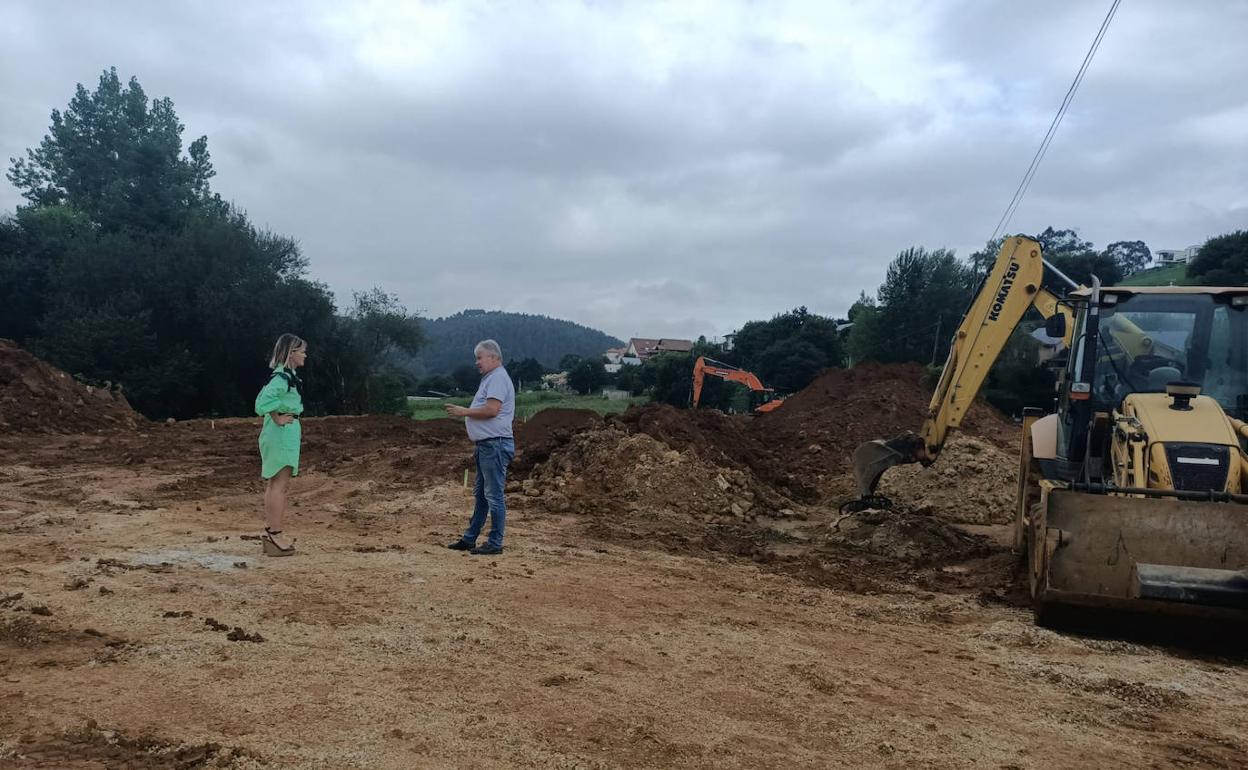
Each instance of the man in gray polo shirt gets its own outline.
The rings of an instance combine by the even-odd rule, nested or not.
[[[502,363],[501,349],[495,340],[485,340],[478,343],[474,350],[478,370],[482,376],[476,393],[469,407],[446,405],[448,415],[464,418],[468,435],[475,445],[474,457],[476,466],[475,505],[469,525],[461,539],[449,545],[449,549],[469,551],[472,555],[490,555],[502,553],[506,511],[504,493],[507,469],[515,453],[512,426],[515,402],[514,387]],[[491,528],[485,545],[477,548],[476,541],[483,527],[488,512]]]

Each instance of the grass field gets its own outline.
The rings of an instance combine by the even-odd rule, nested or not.
[[[1177,286],[1194,285],[1196,281],[1188,277],[1186,271],[1186,265],[1181,264],[1167,267],[1149,269],[1135,274],[1121,281],[1119,285],[1128,286],[1167,286],[1172,284]]]
[[[646,397],[637,397],[625,400],[609,400],[597,395],[577,395],[546,391],[542,392],[521,392],[516,395],[516,419],[524,420],[544,409],[555,408],[586,409],[595,411],[601,414],[612,414],[624,412],[629,405],[645,403],[650,399]],[[418,420],[435,419],[446,416],[443,405],[449,403],[467,406],[472,399],[468,397],[439,400],[409,402],[409,410],[413,418]]]

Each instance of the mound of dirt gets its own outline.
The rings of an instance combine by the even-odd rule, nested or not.
[[[851,453],[861,442],[891,438],[906,430],[917,430],[925,417],[931,395],[924,382],[926,370],[918,364],[885,365],[865,363],[850,369],[828,369],[806,388],[788,399],[780,409],[755,417],[754,432],[771,449],[775,459],[810,488],[808,492],[823,499],[853,493]],[[1018,427],[991,407],[977,401],[968,412],[960,432],[1010,450],[1017,445]]]
[[[588,410],[553,408],[540,411],[524,422],[515,424],[514,429],[517,453],[509,469],[509,478],[525,479],[535,466],[546,461],[554,451],[563,446],[577,433],[601,426],[603,418],[595,412]]]
[[[85,433],[99,431],[134,430],[146,420],[133,410],[122,393],[120,386],[94,387],[80,383],[68,374],[39,359],[10,340],[0,339],[0,432],[29,433]]]
[[[846,516],[835,524],[828,536],[828,544],[862,552],[886,561],[920,566],[958,562],[972,557],[986,555],[992,548],[985,538],[967,533],[940,519],[901,510],[878,510],[870,509]]]
[[[771,514],[786,505],[783,498],[757,481],[749,471],[715,465],[691,450],[679,451],[645,433],[627,433],[614,425],[575,434],[521,485],[524,494],[540,497],[549,510],[590,515],[625,515],[647,520],[675,514],[682,520],[744,519]]]
[[[644,433],[681,452],[690,452],[715,465],[749,472],[760,482],[772,488],[783,497],[806,502],[816,502],[820,496],[818,490],[798,475],[786,457],[775,452],[765,431],[759,431],[758,417],[742,415],[728,415],[716,410],[683,410],[660,404],[630,407],[624,414],[610,418],[609,422],[629,432]]]
[[[1016,489],[1017,451],[1010,452],[990,442],[970,436],[955,434],[946,444],[937,462],[925,468],[918,464],[898,466],[888,471],[881,480],[880,492],[896,501],[916,509],[934,512],[949,521],[977,524],[1007,524],[1013,521]]]

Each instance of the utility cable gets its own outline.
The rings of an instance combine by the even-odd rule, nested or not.
[[[987,242],[992,243],[1006,228],[1022,201],[1074,97],[1097,51],[1122,0],[1113,0],[1111,5],[1081,65],[1030,164],[992,234]]]

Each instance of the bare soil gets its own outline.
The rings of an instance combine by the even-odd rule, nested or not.
[[[104,383],[99,387],[80,383],[68,374],[47,364],[9,340],[0,338],[0,433],[77,433],[100,430],[134,429],[145,420],[129,406],[119,385]]]
[[[517,425],[518,464],[530,442],[529,466],[512,475],[506,553],[479,558],[443,548],[461,532],[472,503],[463,479],[472,453],[459,422],[372,417],[305,419],[304,473],[295,482],[289,528],[299,539],[297,557],[266,560],[257,541],[259,492],[256,420],[205,420],[96,433],[0,434],[0,769],[16,768],[807,767],[1243,767],[1248,751],[1248,674],[1241,642],[1210,649],[1040,629],[1023,603],[998,503],[1013,426],[990,412],[934,466],[893,480],[898,510],[838,514],[852,444],[916,426],[927,401],[920,380],[888,395],[884,386],[917,373],[903,367],[824,375],[822,396],[803,408],[804,392],[770,415],[748,418],[647,407],[607,421],[573,413]],[[976,485],[993,490],[980,504],[955,491]]]

